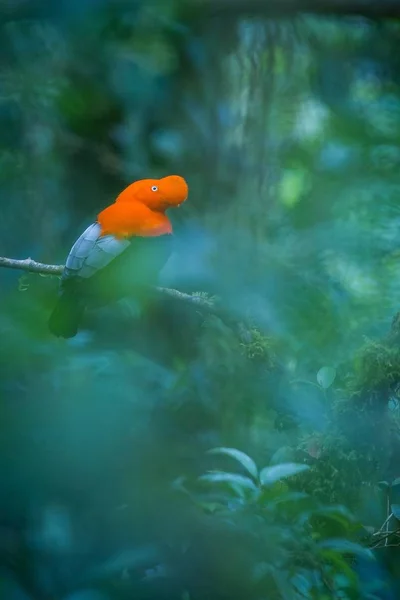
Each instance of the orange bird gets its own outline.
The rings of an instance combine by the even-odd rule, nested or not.
[[[85,309],[99,307],[131,294],[144,286],[156,283],[158,273],[165,264],[171,252],[172,235],[172,225],[166,213],[167,209],[180,206],[188,197],[188,185],[181,176],[172,175],[161,179],[146,179],[134,182],[121,192],[115,202],[99,213],[96,221],[85,230],[72,247],[68,256],[61,280],[59,299],[49,319],[49,329],[57,337],[72,338],[77,334]]]

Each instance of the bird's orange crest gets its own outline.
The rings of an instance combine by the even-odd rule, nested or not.
[[[176,175],[172,175],[161,179],[147,179],[136,181],[122,191],[114,203],[102,211],[98,216],[98,221],[101,226],[102,235],[112,234],[119,238],[135,236],[158,236],[172,233],[172,225],[165,213],[168,208],[177,207],[187,199],[188,193],[188,186],[183,177]]]
[[[152,210],[163,212],[169,208],[176,207],[183,203],[188,198],[188,185],[183,177],[176,175],[172,175],[161,179],[145,179],[137,181],[125,188],[117,198],[115,202],[136,201],[143,203]]]

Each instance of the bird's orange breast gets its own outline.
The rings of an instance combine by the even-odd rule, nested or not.
[[[112,234],[119,238],[123,238],[135,236],[145,237],[158,236],[172,233],[172,225],[168,218],[165,214],[151,210],[146,206],[139,202],[130,201],[132,202],[117,202],[104,209],[98,216],[98,221],[101,227],[101,235]]]

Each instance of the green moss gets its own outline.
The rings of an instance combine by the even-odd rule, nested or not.
[[[240,345],[242,352],[248,359],[263,362],[265,362],[267,368],[272,368],[276,365],[277,359],[276,350],[277,352],[277,344],[276,340],[260,332],[257,328],[254,327],[247,331],[248,342],[242,342]]]
[[[382,342],[367,339],[364,345],[355,356],[354,365],[354,374],[349,380],[350,387],[352,387],[354,392],[362,390],[366,390],[370,391],[386,387],[389,388],[396,382],[400,380],[400,346],[386,344]]]

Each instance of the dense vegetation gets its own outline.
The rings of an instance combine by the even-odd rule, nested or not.
[[[179,172],[189,181],[190,197],[182,210],[172,213],[177,252],[161,276],[161,284],[211,301],[212,310],[161,293],[146,307],[129,299],[88,316],[85,330],[70,343],[50,337],[46,321],[57,294],[58,278],[1,268],[0,329],[0,596],[12,600],[96,600],[121,599],[194,600],[385,599],[398,597],[398,543],[400,528],[400,328],[399,324],[400,266],[398,247],[400,173],[400,24],[394,20],[371,21],[361,16],[241,14],[239,8],[209,14],[190,1],[67,0],[58,2],[0,2],[0,114],[1,256],[61,264],[77,235],[131,180]]]

